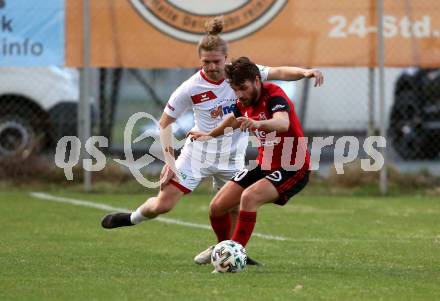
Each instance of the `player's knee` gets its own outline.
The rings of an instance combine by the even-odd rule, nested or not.
[[[210,216],[216,216],[220,215],[219,212],[219,205],[217,201],[216,203],[213,199],[213,201],[211,201],[209,208],[209,212]]]
[[[225,212],[225,209],[220,199],[215,199],[211,201],[209,208],[209,212],[210,216],[220,216],[224,215],[227,211],[227,209]]]
[[[247,189],[242,193],[240,203],[241,203],[241,207],[242,209],[246,209],[250,207],[254,207],[257,200],[256,199],[256,195],[249,190]]]

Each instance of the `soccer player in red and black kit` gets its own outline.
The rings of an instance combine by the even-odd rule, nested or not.
[[[258,150],[257,166],[254,170],[244,169],[240,171],[228,182],[224,185],[211,202],[209,211],[211,224],[219,242],[224,240],[231,239],[245,246],[250,238],[256,222],[257,209],[264,204],[271,203],[283,206],[294,195],[304,188],[308,182],[309,176],[310,157],[308,152],[299,120],[294,111],[294,105],[279,86],[271,83],[262,82],[259,74],[258,67],[246,57],[241,57],[225,67],[226,77],[238,98],[234,114],[228,118],[218,127],[209,133],[191,132],[192,138],[203,140],[222,135],[229,130],[239,128],[252,131],[258,138],[261,144]],[[239,217],[232,236],[230,238],[231,222],[229,210],[239,203],[240,207]]]

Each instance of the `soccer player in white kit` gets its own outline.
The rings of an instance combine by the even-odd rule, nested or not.
[[[102,226],[107,229],[135,225],[147,220],[152,219],[173,209],[183,195],[194,190],[204,178],[213,177],[214,185],[219,189],[240,170],[244,167],[244,156],[248,141],[248,134],[243,132],[238,129],[231,134],[220,137],[216,140],[203,142],[187,139],[178,159],[174,162],[174,152],[171,141],[172,140],[171,125],[184,111],[190,108],[193,110],[195,123],[193,131],[208,132],[217,127],[228,114],[232,113],[236,100],[236,95],[224,77],[224,68],[227,57],[227,43],[218,35],[223,29],[222,19],[216,18],[209,22],[206,35],[200,41],[198,48],[202,69],[179,86],[170,97],[159,122],[161,133],[161,141],[164,151],[166,163],[161,174],[161,188],[157,196],[152,197],[131,213],[114,213],[106,215],[101,222]],[[269,67],[259,66],[262,80],[298,80],[304,78],[315,77],[315,86],[322,85],[323,77],[320,71],[315,69],[305,69],[294,67]],[[195,262],[201,264],[210,262],[209,250],[195,257]],[[235,224],[237,212],[231,212],[231,224]]]

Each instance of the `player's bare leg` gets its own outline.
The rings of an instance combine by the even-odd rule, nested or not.
[[[245,247],[252,234],[256,221],[256,212],[259,207],[267,203],[272,203],[279,198],[279,194],[274,185],[268,179],[261,179],[244,190],[241,196],[240,207],[240,212],[237,225],[235,228],[232,240],[237,241]]]
[[[244,188],[232,181],[228,181],[219,191],[212,200],[210,204],[209,211],[210,216],[218,217],[223,215],[233,210],[237,210],[237,206],[239,206],[240,202],[241,195],[244,190]]]
[[[273,203],[279,198],[279,194],[277,190],[273,184],[267,179],[263,178],[247,188],[243,192],[241,196],[240,207],[240,211],[244,210],[245,211],[255,211],[261,206],[267,203]]]
[[[168,184],[162,189],[156,197],[151,197],[135,211],[131,213],[114,213],[106,215],[101,222],[103,228],[109,229],[126,226],[130,226],[141,223],[141,222],[149,219],[153,219],[159,215],[166,213],[173,209],[180,199],[184,194],[181,190],[172,184]]]
[[[159,215],[164,214],[168,212],[173,209],[184,194],[179,188],[172,184],[168,184],[159,192],[158,196],[149,199],[142,205],[138,209],[142,215],[148,219],[156,218]]]

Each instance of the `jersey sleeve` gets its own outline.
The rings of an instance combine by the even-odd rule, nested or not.
[[[192,106],[192,102],[186,86],[186,83],[184,83],[176,89],[171,95],[168,101],[164,110],[165,113],[171,117],[176,118],[177,118],[186,110]]]
[[[270,69],[270,67],[268,66],[261,65],[257,65],[258,68],[260,72],[262,82],[263,81],[267,81]]]
[[[284,98],[280,96],[275,96],[271,98],[270,98],[267,104],[268,108],[268,110],[272,115],[277,112],[280,112],[284,111],[288,112],[290,108],[288,103],[285,98]]]

